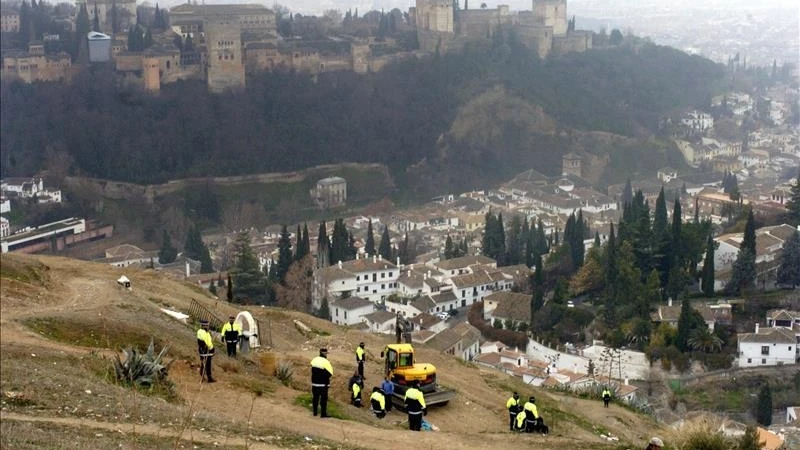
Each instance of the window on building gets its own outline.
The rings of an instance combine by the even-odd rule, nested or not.
[[[764,355],[769,355],[769,346],[762,346],[761,349],[761,354]]]
[[[386,273],[381,273],[381,277],[382,279],[386,277]]]
[[[335,314],[337,318],[339,316],[339,312],[338,308],[335,308]]]
[[[752,363],[752,359],[750,358],[747,359],[748,364]]]
[[[344,319],[347,319],[347,311],[344,311]]]
[[[766,363],[766,359],[762,359],[762,365],[765,365]]]
[[[386,289],[386,285],[385,284],[381,284],[381,289]]]

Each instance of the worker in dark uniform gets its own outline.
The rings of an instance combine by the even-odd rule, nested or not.
[[[235,322],[235,316],[229,316],[229,321],[224,324],[220,332],[221,333],[226,344],[227,356],[235,358],[236,356],[236,349],[242,334],[242,329],[241,325]]]
[[[419,381],[414,381],[411,388],[406,391],[404,400],[406,409],[408,414],[409,428],[412,431],[420,431],[422,424],[422,415],[428,415],[423,393],[419,389],[420,385]]]
[[[355,349],[356,360],[358,368],[358,373],[362,380],[365,380],[364,373],[365,351],[365,346],[364,342],[360,342],[359,346]]]
[[[372,393],[370,397],[371,410],[377,417],[383,419],[386,415],[386,398],[382,389],[376,386],[377,387],[373,387]]]
[[[200,369],[201,381],[207,381],[209,384],[215,382],[212,376],[211,364],[213,356],[215,352],[212,337],[209,331],[209,322],[206,320],[201,320],[200,323],[201,327],[197,331],[196,335],[200,360]]]
[[[514,431],[515,427],[514,423],[518,412],[522,409],[522,406],[517,392],[514,392],[512,397],[508,398],[506,405],[509,415],[509,427],[510,431]]]
[[[610,390],[606,387],[603,391],[602,394],[602,398],[604,403],[604,407],[608,409],[609,405],[611,398],[611,394]]]
[[[359,375],[357,370],[349,380],[348,385],[350,390],[351,398],[351,404],[357,408],[361,408],[362,404],[361,392],[363,391],[363,381]]]
[[[319,355],[311,360],[312,407],[314,416],[317,416],[319,406],[320,418],[330,417],[327,414],[328,389],[330,384],[330,380],[333,374],[333,369],[327,358],[327,349],[322,347],[319,351]]]
[[[535,403],[535,397],[531,396],[528,402],[526,402],[523,408],[526,414],[526,432],[530,433],[534,432],[538,424],[539,418],[538,408]]]

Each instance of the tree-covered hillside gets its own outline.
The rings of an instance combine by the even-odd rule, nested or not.
[[[41,169],[71,166],[71,172],[105,178],[145,183],[190,176],[219,175],[292,170],[322,164],[349,161],[386,163],[397,174],[422,160],[441,156],[441,137],[450,132],[458,115],[470,114],[459,109],[499,85],[514,99],[521,113],[536,111],[537,117],[559,129],[603,130],[630,136],[643,136],[655,129],[658,117],[677,108],[706,104],[723,70],[709,61],[668,48],[651,45],[590,51],[541,61],[510,38],[469,46],[464,52],[401,62],[375,74],[359,75],[347,72],[326,73],[315,77],[292,73],[268,73],[249,79],[246,92],[210,95],[202,82],[182,82],[164,86],[159,96],[150,97],[115,83],[112,72],[95,67],[79,76],[72,85],[15,83],[2,86],[0,133],[2,176],[27,175]],[[520,151],[531,139],[519,134],[527,119],[510,115],[496,129],[507,148]],[[556,137],[531,151],[559,155],[565,151]],[[468,140],[480,133],[462,133],[462,144],[481,145]],[[557,164],[557,158],[545,158],[548,165]],[[554,171],[556,166],[539,168]]]

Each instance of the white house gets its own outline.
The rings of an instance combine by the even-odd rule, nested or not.
[[[5,237],[10,235],[10,224],[8,220],[4,217],[0,217],[0,238]]]
[[[455,356],[465,361],[469,361],[479,354],[479,343],[481,334],[478,329],[466,322],[462,322],[452,328],[446,329],[437,334],[427,342],[427,345],[444,353]]]
[[[787,329],[781,327],[760,329],[756,323],[755,333],[739,333],[738,340],[739,367],[747,367],[790,364],[795,364],[797,356],[796,349],[797,342],[794,333]]]
[[[363,318],[375,310],[375,305],[371,301],[358,297],[354,296],[336,300],[330,304],[329,308],[331,315],[331,321],[339,325],[357,325],[363,323]]]
[[[0,214],[10,213],[11,209],[11,204],[9,199],[4,197],[0,197]]]
[[[428,330],[434,333],[438,333],[448,328],[446,321],[441,319],[436,316],[427,313],[423,313],[418,315],[410,320],[413,325],[415,331],[424,330]]]
[[[693,130],[702,132],[714,127],[714,117],[707,113],[695,110],[693,110],[685,114],[681,119],[681,123],[685,126]]]
[[[664,183],[668,183],[670,182],[678,177],[678,173],[676,169],[669,167],[665,167],[658,170],[657,175],[658,179]]]
[[[530,296],[522,294],[510,292],[495,292],[484,298],[484,318],[491,323],[496,319],[503,323],[509,322],[515,325],[522,323],[529,324],[531,315],[530,308]]]
[[[398,280],[400,269],[394,264],[375,255],[374,256],[342,262],[315,271],[312,292],[313,307],[320,308],[322,298],[334,299],[341,297],[346,293],[364,298],[375,303],[379,303],[398,290]]]
[[[786,424],[791,423],[797,421],[799,416],[800,416],[800,406],[793,406],[791,407],[787,407]]]
[[[362,319],[369,327],[369,331],[376,333],[391,333],[395,331],[396,314],[386,311],[376,311],[363,316]]]

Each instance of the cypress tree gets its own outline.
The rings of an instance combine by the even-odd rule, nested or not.
[[[755,223],[752,208],[750,208],[748,212],[747,220],[745,226],[744,234],[740,249],[746,249],[750,251],[753,255],[756,255],[756,244]]]
[[[390,237],[388,230],[388,227],[384,226],[379,247],[378,252],[384,259],[391,260],[392,255],[392,251]]]
[[[100,31],[99,18],[99,14],[97,4],[95,1],[93,22],[93,31],[97,31],[98,32]]]
[[[166,230],[163,230],[162,235],[162,242],[160,250],[158,254],[160,264],[167,264],[171,263],[175,261],[177,257],[177,249],[172,245],[170,237]]]
[[[232,278],[230,272],[229,272],[227,276],[227,294],[226,294],[228,303],[233,302],[233,285]]]
[[[772,421],[773,404],[771,390],[769,384],[765,383],[761,388],[758,395],[756,414],[756,419],[758,423],[766,427],[771,425]]]
[[[707,246],[704,263],[702,271],[702,288],[704,295],[710,297],[714,295],[714,285],[715,281],[714,274],[715,270],[714,265],[714,259],[715,243],[710,233],[707,239]]]
[[[731,278],[725,288],[726,293],[730,295],[737,295],[754,284],[756,275],[755,259],[756,255],[747,248],[741,247],[737,257],[733,264]]]
[[[87,36],[90,30],[90,21],[86,4],[87,3],[83,2],[80,5],[78,14],[76,20],[76,33],[75,38],[76,38],[74,50],[74,57],[79,60],[81,60],[81,56],[87,56],[82,54],[86,49],[85,45],[88,43]]]
[[[671,241],[671,247],[673,263],[676,267],[684,267],[685,251],[682,239],[682,208],[679,199],[676,197],[673,210]]]
[[[777,278],[778,283],[792,286],[793,288],[800,285],[800,232],[794,231],[791,237],[785,243],[782,252],[781,262],[778,269]]]
[[[622,200],[622,204],[623,208],[626,206],[630,205],[633,199],[633,194],[631,182],[630,178],[628,178],[625,186],[623,191]]]
[[[302,252],[303,252],[302,245],[302,232],[299,224],[297,225],[296,236],[295,252],[294,259],[295,261],[299,261],[304,256]]]
[[[119,32],[119,20],[118,11],[116,3],[116,0],[112,0],[111,16],[112,26],[112,33],[116,33]]]
[[[675,345],[680,351],[685,352],[689,350],[688,341],[691,332],[692,320],[692,312],[690,303],[688,299],[684,299],[681,305],[681,309],[678,321],[678,328],[675,340]]]
[[[497,246],[497,253],[495,258],[498,262],[498,266],[505,265],[506,253],[506,236],[502,214],[503,213],[499,213],[497,217],[496,227],[495,231],[496,235],[495,238],[495,242]]]
[[[320,222],[318,234],[317,247],[317,266],[320,268],[330,266],[330,242],[327,234],[326,223],[324,220]]]
[[[448,234],[446,238],[444,253],[444,258],[445,260],[450,259],[452,259],[454,254],[454,249],[453,242],[449,234]]]
[[[795,226],[800,225],[800,174],[799,172],[794,184],[791,189],[789,199],[786,205],[788,212],[787,214],[789,222]]]
[[[367,234],[365,246],[365,251],[367,255],[376,255],[375,242],[373,228],[372,221],[370,217],[368,224]],[[448,238],[449,240],[449,235]]]
[[[601,242],[599,234],[598,230],[597,232],[596,230],[595,234],[593,246],[594,248],[598,248],[601,246]]]

